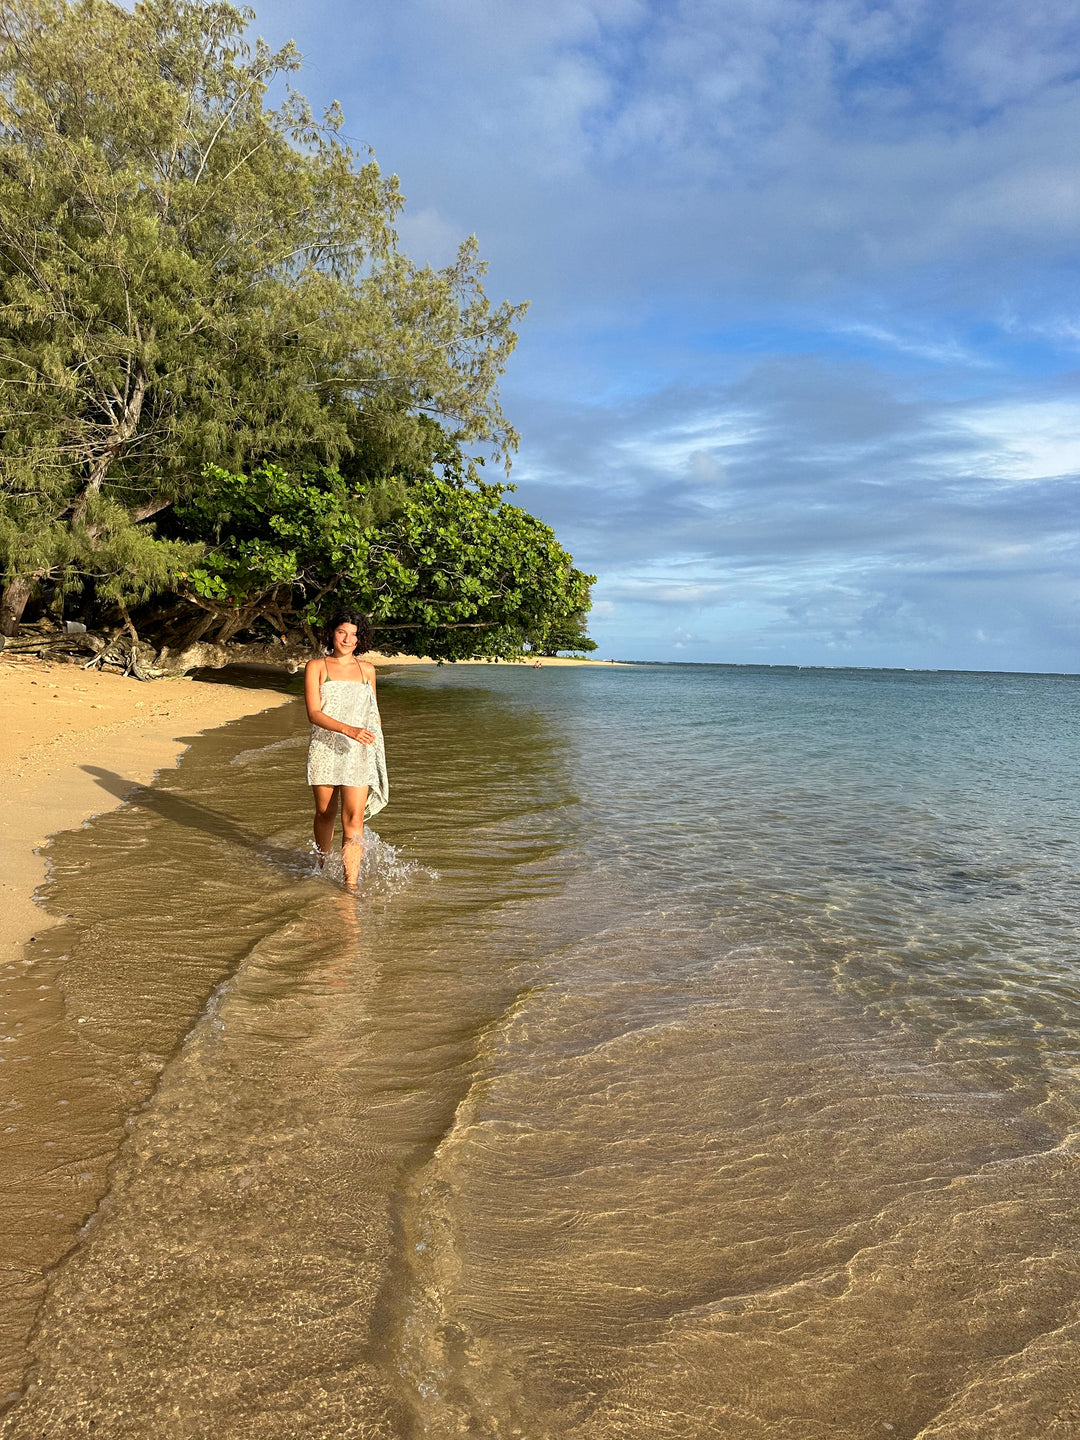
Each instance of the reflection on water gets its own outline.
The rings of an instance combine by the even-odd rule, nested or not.
[[[1048,677],[948,677],[682,668],[544,671],[415,672],[380,686],[394,789],[357,903],[310,868],[299,708],[254,718],[198,742],[178,773],[54,847],[53,905],[77,917],[8,993],[23,1021],[4,1059],[15,1081],[8,1206],[20,1238],[6,1298],[8,1384],[17,1386],[32,1312],[30,1390],[10,1411],[4,1435],[695,1437],[1061,1437],[1080,1432],[1080,1357],[1076,927],[1075,682]]]

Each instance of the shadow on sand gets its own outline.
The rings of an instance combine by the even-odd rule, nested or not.
[[[227,816],[199,803],[167,790],[161,790],[140,784],[99,766],[83,765],[81,769],[93,778],[102,789],[128,804],[156,814],[168,821],[244,848],[264,859],[292,870],[309,862],[309,857],[304,850],[282,848],[271,843],[266,838],[246,829]]]
[[[219,669],[202,668],[191,672],[189,679],[197,683],[215,685],[224,685],[236,688],[276,690],[281,693],[299,696],[303,693],[303,672],[293,673],[286,668],[267,664],[237,662]]]

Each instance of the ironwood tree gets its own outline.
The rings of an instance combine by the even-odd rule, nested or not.
[[[254,474],[269,464],[293,476],[350,470],[408,518],[402,476],[431,451],[424,422],[435,418],[463,455],[479,449],[508,465],[518,438],[500,408],[497,382],[513,349],[524,305],[489,302],[474,238],[444,270],[419,267],[397,249],[394,222],[403,202],[396,180],[345,138],[336,105],[319,117],[289,88],[281,105],[268,106],[267,90],[299,68],[293,45],[274,51],[244,33],[254,13],[217,0],[141,0],[131,12],[104,0],[8,0],[0,13],[0,568],[0,633],[14,634],[28,597],[46,583],[69,595],[83,587],[130,620],[131,609],[162,593],[195,593],[190,576],[206,566],[206,541],[165,520],[178,504],[208,516],[223,475]],[[453,493],[488,496],[469,462]]]

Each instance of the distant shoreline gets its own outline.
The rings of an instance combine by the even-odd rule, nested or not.
[[[523,666],[527,668],[572,667],[615,667],[641,663],[669,663],[665,662],[643,662],[555,656],[551,657],[525,655],[520,657],[478,658],[441,662],[445,665],[470,666]],[[431,658],[409,655],[386,656],[372,651],[365,658],[372,662],[376,668],[423,665],[436,666],[439,662]]]
[[[837,672],[880,673],[884,674],[1010,676],[1057,678],[1080,678],[1080,671],[1071,672],[980,669],[949,667],[888,666],[845,664],[826,665],[822,664],[800,664],[793,662],[663,660],[656,659],[637,659],[598,663],[613,663],[624,666],[645,666],[771,670],[831,673]]]

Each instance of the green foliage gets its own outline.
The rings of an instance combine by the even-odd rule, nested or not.
[[[586,633],[587,615],[583,610],[576,614],[552,618],[543,627],[529,636],[530,649],[541,655],[552,657],[567,651],[582,654],[597,650],[597,644]]]
[[[276,465],[264,465],[247,474],[211,469],[212,487],[179,508],[177,517],[186,535],[205,539],[207,551],[187,580],[191,601],[239,630],[263,617],[283,631],[297,624],[315,628],[343,605],[371,614],[378,648],[390,653],[405,650],[445,659],[518,654],[527,638],[560,626],[576,630],[588,606],[592,577],[577,571],[549,528],[505,499],[505,486],[465,481],[451,466],[446,477],[431,472],[408,481],[356,482],[327,467],[297,477]]]
[[[474,239],[445,270],[420,269],[396,249],[393,223],[402,203],[397,182],[345,142],[336,105],[319,119],[292,90],[275,110],[265,106],[267,88],[299,67],[292,44],[276,52],[243,41],[250,13],[218,0],[140,0],[131,12],[105,0],[9,0],[0,11],[0,567],[9,580],[72,574],[95,579],[101,596],[132,601],[167,585],[191,554],[156,536],[146,522],[213,483],[214,465],[237,471],[271,458],[296,468],[341,465],[386,473],[384,454],[423,449],[423,417],[436,416],[462,438],[507,459],[518,438],[500,410],[496,383],[515,344],[521,305],[490,306]]]

